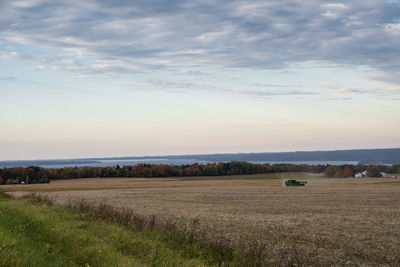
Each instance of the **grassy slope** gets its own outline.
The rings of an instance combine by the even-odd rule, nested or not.
[[[139,231],[114,224],[101,222],[90,222],[73,213],[67,207],[49,207],[35,203],[30,200],[20,200],[8,199],[0,195],[0,266],[149,266],[199,266],[216,264],[212,256],[192,243],[178,243],[167,239],[157,232]]]

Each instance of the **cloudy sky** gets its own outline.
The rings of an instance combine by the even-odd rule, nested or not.
[[[113,156],[232,152],[258,152],[400,147],[400,1],[374,0],[320,1],[280,0],[204,0],[178,1],[144,0],[128,1],[84,0],[0,0],[0,160]]]

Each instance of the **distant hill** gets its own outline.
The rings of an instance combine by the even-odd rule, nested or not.
[[[184,164],[192,164],[196,162],[202,163],[240,161],[267,163],[300,163],[305,162],[308,164],[333,164],[338,165],[351,162],[354,164],[400,164],[400,148],[393,148],[391,149],[367,149],[345,150],[323,151],[306,151],[286,152],[264,153],[245,153],[223,154],[182,155],[151,156],[133,157],[118,157],[96,158],[74,159],[50,160],[36,160],[14,161],[0,161],[0,168],[19,166],[28,166],[32,165],[41,166],[46,166],[52,168],[67,166],[113,166],[117,164],[122,165],[133,165],[141,162],[145,163],[168,164],[173,164],[177,165]]]
[[[400,164],[400,148],[395,148],[391,149],[367,149],[345,150],[323,151],[304,151],[288,152],[266,153],[249,153],[227,154],[197,155],[189,156],[201,160],[224,161],[240,160],[247,161],[275,161],[279,162],[302,161],[355,161],[361,164]]]

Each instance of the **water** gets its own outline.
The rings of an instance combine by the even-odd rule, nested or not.
[[[97,162],[87,163],[77,163],[49,165],[38,165],[44,168],[52,168],[75,167],[101,167],[114,166],[118,165],[122,167],[123,166],[132,166],[136,165],[140,163],[151,164],[161,164],[168,165],[172,164],[177,165],[192,164],[196,163],[203,164],[211,163],[206,161],[201,161],[194,159],[172,159],[174,160],[166,159],[150,159],[147,158],[143,159],[138,159],[116,160],[98,160]]]

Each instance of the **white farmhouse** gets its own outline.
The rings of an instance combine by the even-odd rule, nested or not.
[[[367,171],[362,171],[364,172],[360,172],[356,173],[354,177],[356,178],[369,177],[367,175]]]

